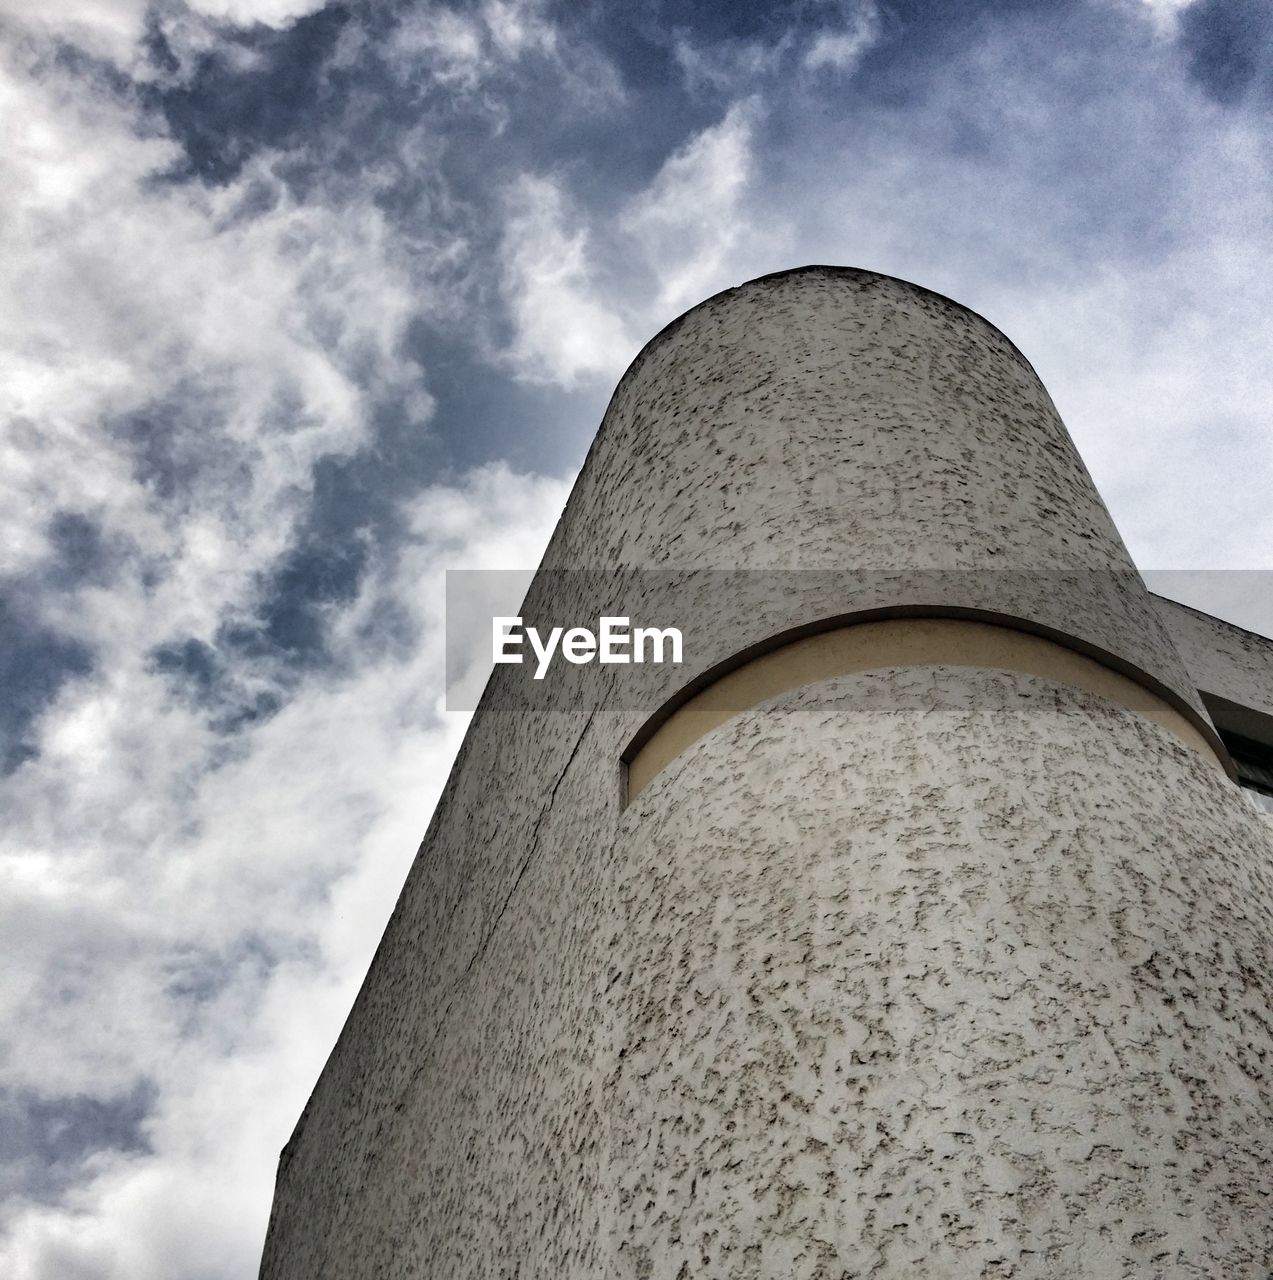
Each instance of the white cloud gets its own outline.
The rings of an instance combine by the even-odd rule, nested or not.
[[[515,67],[533,55],[552,66],[563,104],[611,106],[622,100],[622,90],[612,67],[586,45],[563,43],[556,26],[546,17],[543,0],[487,0],[480,5],[463,9],[442,5],[420,5],[405,9],[386,47],[395,76],[407,84],[431,79],[454,93],[472,94],[487,87],[493,78]],[[492,97],[482,104],[485,110],[497,114],[506,108]]]
[[[144,22],[149,0],[64,0],[56,6],[34,6],[27,0],[0,0],[0,16],[38,38],[61,37],[93,53],[122,63],[134,59],[137,44],[144,33]]]
[[[39,40],[60,39],[131,70],[142,70],[140,43],[145,35],[147,18],[155,14],[171,21],[181,21],[175,15],[158,10],[151,0],[58,0],[57,5],[33,5],[30,0],[0,0],[0,19],[8,19],[16,28]],[[327,0],[186,0],[187,21],[181,22],[190,38],[196,38],[189,21],[248,27],[258,24],[279,28],[323,7]],[[206,34],[198,40],[207,42]]]
[[[503,253],[506,270],[505,293],[517,333],[510,354],[521,376],[528,381],[573,386],[585,378],[614,379],[634,350],[633,340],[620,314],[603,299],[599,290],[588,230],[580,224],[559,187],[549,179],[528,177],[519,182],[510,195],[510,214],[505,226]]]
[[[328,0],[186,0],[191,10],[215,20],[243,27],[259,24],[277,28],[287,26],[298,18],[323,7]]]
[[[515,58],[530,50],[552,53],[558,49],[557,30],[543,17],[543,4],[522,0],[487,0],[482,7],[482,16],[494,44],[506,57]]]
[[[752,163],[752,134],[757,105],[750,101],[733,106],[720,123],[699,133],[666,161],[649,186],[630,202],[618,225],[636,243],[647,268],[660,283],[653,312],[669,319],[712,292],[737,281],[748,259],[759,259],[769,238],[760,226],[747,218],[743,207]]]
[[[1148,20],[1159,35],[1163,37],[1168,37],[1174,34],[1178,26],[1180,15],[1198,0],[1111,0],[1117,7],[1125,10],[1129,8]]]
[[[673,52],[687,86],[695,94],[703,91],[722,92],[745,92],[762,78],[779,72],[796,42],[795,34],[789,29],[773,40],[736,41],[720,45],[702,44],[680,31],[674,38]]]
[[[673,52],[690,92],[729,93],[739,99],[764,92],[766,80],[793,79],[793,71],[819,76],[829,72],[850,75],[880,38],[881,25],[875,0],[832,0],[794,10],[794,19],[787,26],[766,31],[763,37],[709,42],[679,31],[673,39]]]
[[[525,177],[512,191],[504,234],[505,293],[516,331],[509,355],[523,380],[573,386],[584,380],[615,381],[647,337],[694,302],[757,271],[777,242],[770,229],[746,215],[744,200],[750,175],[756,104],[749,101],[733,106],[719,123],[695,135],[667,159],[648,185],[628,201],[619,213],[591,226],[584,210],[570,200],[556,181],[541,177]]]
[[[324,454],[348,452],[366,440],[368,406],[377,394],[411,389],[416,371],[397,356],[397,341],[413,302],[382,218],[370,204],[331,208],[297,203],[259,159],[236,184],[220,191],[151,181],[175,157],[170,143],[138,137],[130,114],[101,94],[76,98],[64,83],[35,80],[10,65],[0,91],[14,123],[11,145],[0,159],[0,200],[10,232],[8,267],[0,289],[0,411],[9,423],[0,478],[0,539],[8,572],[34,568],[48,552],[42,523],[58,510],[79,512],[169,569],[148,605],[154,624],[203,634],[231,600],[244,599],[256,572],[282,550],[305,503],[311,466]],[[180,508],[138,478],[133,452],[106,423],[147,413],[153,448],[202,473]],[[101,643],[118,595],[79,601],[90,610],[80,621]],[[269,211],[246,216],[238,209],[247,190],[269,192]],[[182,419],[194,408],[205,419],[201,427]]]
[[[879,36],[879,18],[875,5],[869,0],[846,6],[842,26],[820,30],[809,44],[802,58],[803,65],[810,70],[829,69],[845,74],[854,70],[864,55],[876,42]]]
[[[388,394],[430,411],[400,350],[404,326],[427,288],[428,261],[406,261],[373,203],[300,202],[274,176],[268,155],[220,190],[155,180],[176,156],[174,147],[93,83],[34,68],[13,51],[0,82],[11,137],[0,162],[0,206],[8,241],[0,325],[0,537],[7,573],[39,573],[52,555],[46,521],[59,510],[87,515],[124,563],[110,587],[89,582],[45,597],[46,618],[92,647],[96,671],[65,685],[37,726],[42,756],[4,781],[0,927],[7,941],[0,1021],[16,1034],[0,1054],[0,1087],[46,1098],[120,1098],[147,1080],[158,1098],[144,1129],[151,1153],[99,1151],[57,1205],[5,1204],[0,1272],[17,1280],[143,1280],[245,1275],[254,1271],[277,1156],[350,1001],[464,726],[438,714],[440,642],[427,605],[442,566],[426,542],[408,551],[397,577],[382,567],[368,584],[412,613],[423,640],[410,654],[362,662],[353,636],[341,677],[315,678],[271,721],[227,740],[175,694],[147,657],[163,640],[212,635],[220,623],[253,607],[257,579],[289,545],[308,506],[315,462],[365,445],[375,400]],[[505,528],[520,546],[557,513],[561,487],[494,471],[420,501],[467,502],[490,554],[512,553],[492,540]],[[154,446],[192,473],[168,491],[137,469],[136,442],[110,425],[143,414]],[[249,684],[260,676],[231,667],[228,678]],[[444,556],[469,548],[458,533]]]
[[[409,10],[396,29],[389,48],[391,58],[404,78],[413,78],[417,68],[425,69],[442,84],[474,88],[490,71],[491,61],[486,49],[486,34],[481,21],[448,8],[440,6]]]

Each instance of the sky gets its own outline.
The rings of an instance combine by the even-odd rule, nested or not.
[[[1262,0],[817,0],[751,5],[721,0],[479,0],[465,4],[299,0],[0,0],[0,227],[0,690],[0,1274],[19,1280],[245,1280],[256,1275],[277,1159],[355,995],[467,723],[444,705],[442,606],[445,569],[534,567],[618,377],[646,339],[696,300],[759,274],[814,261],[867,267],[919,282],[973,307],[1002,328],[1030,358],[1054,397],[1138,564],[1178,597],[1273,635],[1273,269],[1273,10]]]

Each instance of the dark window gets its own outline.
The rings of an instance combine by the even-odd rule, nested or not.
[[[1230,732],[1221,731],[1221,736],[1236,766],[1240,785],[1246,790],[1257,807],[1273,814],[1273,747]]]

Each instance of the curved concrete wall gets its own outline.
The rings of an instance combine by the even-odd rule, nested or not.
[[[634,687],[627,667],[576,668],[569,702],[527,699],[525,668],[496,668],[355,1008],[283,1158],[262,1275],[270,1280],[376,1277],[627,1277],[1263,1275],[1273,1257],[1273,1221],[1258,1198],[1273,1125],[1269,831],[1205,754],[1215,735],[1064,429],[1030,366],[994,327],[945,298],[872,273],[818,267],[752,282],[695,308],[648,345],[619,386],[523,612],[569,623],[620,610],[686,629],[686,666],[654,668]],[[749,707],[687,744],[624,810],[618,762],[639,735],[696,683],[775,638],[848,621],[918,614],[988,620],[1076,650],[1146,690],[1201,735],[1195,747],[1104,685],[978,666],[901,662],[819,679]]]
[[[616,1029],[610,1139],[621,1259],[606,1275],[1033,1277],[1265,1276],[1273,1256],[1267,1173],[1273,1150],[1270,1085],[1270,848],[1257,816],[1236,802],[1232,784],[1168,731],[1083,690],[1016,673],[909,667],[835,678],[744,713],[679,756],[624,812],[612,858],[615,900],[607,920],[627,978],[607,994],[606,1020]]]

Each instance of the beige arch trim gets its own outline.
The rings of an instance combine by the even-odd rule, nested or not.
[[[1226,773],[1226,768],[1209,741],[1189,719],[1152,690],[1090,657],[1041,636],[991,623],[938,617],[892,619],[851,624],[798,639],[743,663],[725,674],[673,711],[627,759],[626,804],[676,757],[715,728],[743,712],[781,694],[834,677],[887,667],[943,665],[1014,671],[1072,685],[1120,704],[1165,728]]]

